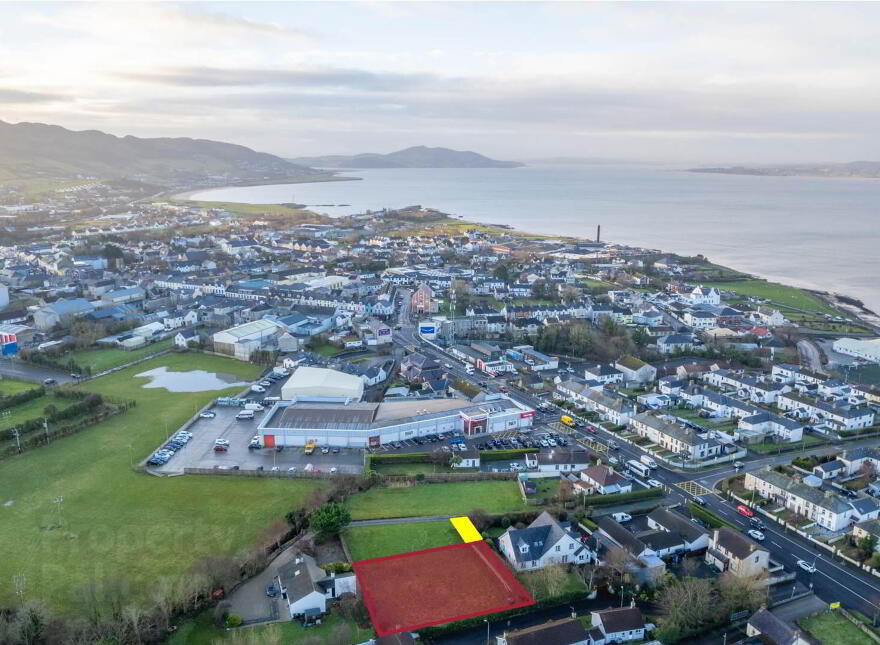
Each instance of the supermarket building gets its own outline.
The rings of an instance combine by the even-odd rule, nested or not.
[[[459,432],[470,438],[508,430],[523,430],[532,427],[535,411],[506,397],[500,396],[480,402],[451,398],[397,400],[381,402],[329,402],[318,397],[301,397],[276,403],[261,421],[258,430],[262,447],[285,446],[302,446],[311,441],[321,445],[359,448],[374,447],[393,442],[440,433]]]

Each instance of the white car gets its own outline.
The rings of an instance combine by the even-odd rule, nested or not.
[[[294,466],[292,466],[288,468],[287,472],[290,473],[295,473],[297,472],[297,468]]]
[[[619,465],[620,461],[617,457],[613,456],[609,456],[608,459],[608,463],[612,465]]]
[[[280,467],[278,466],[274,466],[270,469],[272,473],[273,472],[278,472],[280,471]]]
[[[338,471],[337,467],[331,467],[330,472],[332,474],[334,474],[338,472]]]
[[[523,469],[523,465],[517,462],[510,462],[510,467],[512,471],[518,471]]]
[[[659,481],[655,479],[648,479],[646,483],[647,483],[649,487],[654,488],[662,488],[663,486],[662,482]]]
[[[216,417],[216,413],[212,411],[205,411],[200,413],[200,418],[212,418]]]
[[[258,393],[264,393],[266,389],[256,384],[251,386],[250,390],[253,392]]]
[[[810,573],[815,573],[816,569],[815,565],[808,562],[804,560],[799,560],[796,562],[797,566]]]
[[[229,440],[227,439],[225,439],[219,438],[215,440],[215,445],[222,446],[229,446],[230,444]]]
[[[624,523],[630,521],[633,517],[627,513],[619,512],[612,514],[612,518],[619,523]]]
[[[753,539],[757,541],[763,541],[765,538],[764,534],[760,531],[756,529],[750,529],[747,534]]]

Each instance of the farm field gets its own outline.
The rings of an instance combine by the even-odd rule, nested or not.
[[[264,626],[242,628],[243,633],[249,635],[254,640],[246,641],[255,645],[274,645],[303,643],[307,642],[311,645],[335,645],[339,643],[363,643],[368,641],[375,635],[372,629],[360,627],[351,621],[342,618],[334,612],[324,618],[321,625],[305,628],[295,622],[282,622]],[[211,611],[200,614],[195,620],[182,624],[169,641],[169,645],[212,645],[233,639],[233,632],[217,628],[213,625]]]
[[[158,478],[136,472],[130,465],[146,456],[165,436],[165,424],[174,429],[214,396],[232,394],[237,388],[192,394],[175,394],[162,389],[142,389],[147,379],[133,377],[135,373],[163,365],[174,371],[201,369],[252,378],[257,374],[258,367],[222,357],[191,354],[167,355],[82,385],[101,394],[137,400],[135,408],[88,430],[3,462],[0,474],[0,539],[7,547],[0,561],[0,581],[24,575],[28,591],[25,596],[50,598],[54,610],[75,613],[84,589],[94,582],[98,593],[112,593],[103,586],[110,582],[129,592],[136,599],[144,600],[161,577],[184,574],[199,560],[210,555],[231,555],[253,544],[271,522],[300,505],[319,482],[201,476]],[[0,584],[0,603],[15,603],[13,585]]]
[[[0,393],[4,396],[9,396],[38,387],[38,384],[25,381],[21,381],[13,379],[2,378],[0,381]]]
[[[364,519],[442,515],[465,515],[475,509],[482,509],[490,513],[500,513],[529,509],[521,499],[515,481],[481,481],[428,484],[394,488],[375,488],[351,498],[347,503],[353,520]]]
[[[460,543],[461,538],[450,522],[445,520],[434,522],[421,522],[368,526],[349,527],[345,532],[344,538],[354,561],[369,559],[441,546]]]
[[[172,348],[173,339],[169,338],[134,350],[126,350],[115,348],[76,350],[67,354],[62,358],[72,359],[82,367],[90,367],[92,373],[97,373],[147,357]]]

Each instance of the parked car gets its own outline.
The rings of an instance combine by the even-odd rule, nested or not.
[[[330,450],[328,446],[322,446],[321,449],[321,453],[324,454],[329,454]]]
[[[46,378],[42,381],[44,385],[51,385],[56,383],[56,380],[53,378]]]
[[[297,472],[297,468],[296,466],[292,466],[287,469],[288,474],[289,473],[295,473]]]
[[[269,584],[266,588],[266,596],[273,598],[277,596],[279,592],[278,588],[273,584]]]
[[[630,514],[623,512],[612,513],[612,518],[616,521],[620,523],[624,523],[629,521],[633,518]]]
[[[815,565],[808,562],[804,560],[797,560],[797,566],[806,571],[812,574],[816,572],[816,568]]]
[[[257,393],[263,393],[265,392],[265,388],[259,385],[255,384],[250,387],[250,391]]]
[[[212,449],[216,452],[224,452],[228,450],[228,447],[224,445],[215,445]]]
[[[751,529],[747,531],[747,532],[750,537],[757,541],[763,541],[765,538],[764,533],[756,529]]]
[[[216,413],[212,411],[204,411],[200,413],[199,417],[208,419],[210,418],[214,418],[216,417]]]
[[[338,447],[334,447],[330,450],[333,454],[337,454],[340,452],[340,448]]]

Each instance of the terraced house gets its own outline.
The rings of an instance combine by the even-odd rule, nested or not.
[[[722,455],[722,444],[716,440],[661,418],[654,414],[646,412],[636,415],[630,419],[630,427],[634,432],[669,451],[679,455],[684,455],[693,460],[702,460]]]
[[[844,501],[836,494],[811,487],[768,467],[763,470],[747,473],[744,484],[746,489],[757,491],[763,498],[772,500],[795,513],[815,522],[820,526],[831,531],[837,531],[847,528],[852,522],[854,510],[851,504]]]
[[[609,393],[578,384],[574,379],[557,385],[557,391],[570,400],[598,414],[603,420],[612,422],[617,425],[625,425],[635,411],[633,403],[628,399],[620,395]]]
[[[783,410],[794,412],[803,418],[807,418],[816,423],[823,423],[836,430],[851,430],[869,427],[874,424],[875,415],[871,408],[864,406],[855,406],[845,403],[825,401],[808,397],[794,392],[790,392],[779,396],[777,403],[778,407]]]

